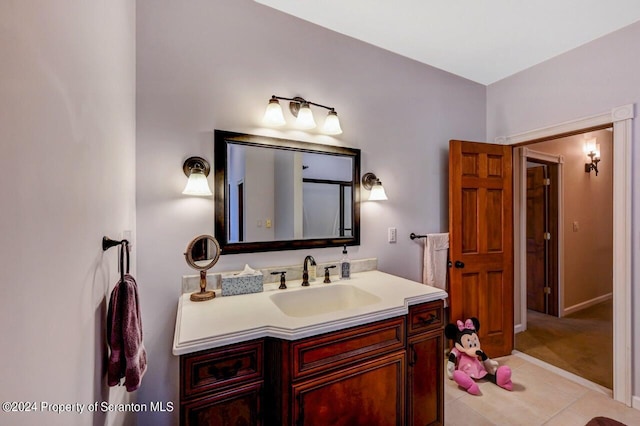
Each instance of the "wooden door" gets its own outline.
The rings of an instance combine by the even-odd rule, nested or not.
[[[480,322],[479,335],[483,348],[491,358],[510,354],[513,348],[514,325],[513,320],[513,263],[512,150],[509,146],[451,140],[449,155],[449,213],[450,257],[454,266],[450,269],[450,321],[477,316]]]
[[[526,241],[527,253],[526,266],[527,288],[527,308],[542,313],[547,313],[547,306],[545,293],[546,283],[546,245],[545,235],[547,231],[546,220],[547,205],[545,194],[545,166],[539,165],[527,168],[526,229]]]

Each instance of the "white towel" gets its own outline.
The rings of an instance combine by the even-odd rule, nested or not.
[[[429,285],[448,291],[447,284],[447,268],[449,241],[449,233],[426,234],[425,243],[423,273],[423,283]],[[448,307],[448,301],[445,299],[444,307]]]

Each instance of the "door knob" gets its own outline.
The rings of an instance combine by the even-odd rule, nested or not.
[[[465,267],[463,266],[465,266],[463,262],[459,261],[455,261],[454,267],[458,268],[460,269]]]

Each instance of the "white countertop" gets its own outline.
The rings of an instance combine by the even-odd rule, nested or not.
[[[179,299],[173,346],[173,355],[181,355],[263,337],[272,337],[288,340],[294,340],[403,315],[408,314],[408,306],[446,298],[448,293],[440,289],[378,271],[370,271],[353,274],[350,280],[342,281],[332,275],[333,284],[324,284],[320,277],[308,287],[301,287],[299,279],[287,283],[288,290],[268,290],[266,286],[264,292],[232,296],[220,297],[204,302],[191,302],[189,294],[183,294]],[[275,293],[301,291],[313,288],[330,286],[337,284],[348,284],[366,291],[380,298],[379,302],[364,306],[303,317],[294,317],[284,314],[269,297]]]

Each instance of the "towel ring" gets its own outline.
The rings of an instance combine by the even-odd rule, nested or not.
[[[129,275],[130,265],[129,243],[127,239],[119,240],[114,240],[107,237],[103,236],[102,242],[102,246],[103,252],[113,247],[120,246],[119,257],[120,282],[124,282],[125,277],[125,273]],[[124,263],[125,255],[126,253],[126,270]]]

